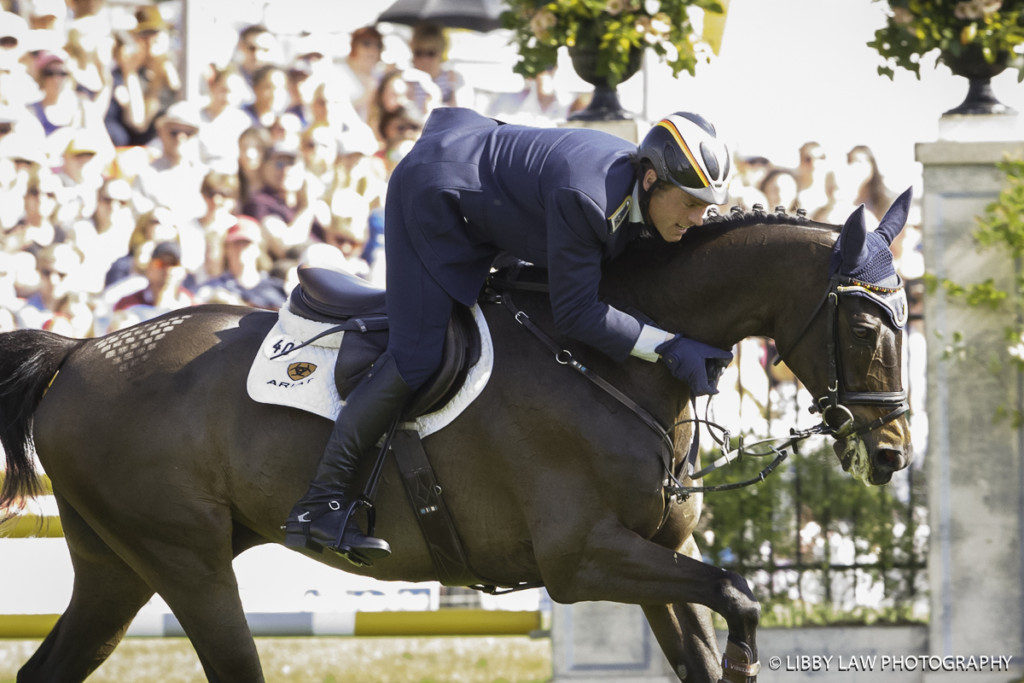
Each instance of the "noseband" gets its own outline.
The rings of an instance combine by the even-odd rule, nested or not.
[[[830,435],[837,439],[860,436],[877,429],[899,418],[910,410],[907,393],[902,387],[899,391],[848,391],[843,378],[841,348],[839,337],[838,313],[841,295],[850,296],[853,292],[864,293],[882,306],[879,295],[899,293],[903,287],[902,278],[896,287],[892,288],[866,283],[847,277],[834,277],[830,280],[828,288],[799,334],[787,351],[792,351],[804,337],[823,308],[826,310],[831,334],[827,348],[828,360],[828,381],[825,395],[817,398],[813,412],[819,412]],[[888,413],[867,424],[857,425],[848,405],[864,405],[891,409]],[[775,364],[782,360],[783,355],[780,351]]]

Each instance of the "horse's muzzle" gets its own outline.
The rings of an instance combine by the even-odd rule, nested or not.
[[[891,479],[893,473],[906,467],[910,460],[909,445],[906,449],[895,447],[882,446],[875,450],[872,459],[872,466],[869,479],[871,484],[876,485],[887,484]]]

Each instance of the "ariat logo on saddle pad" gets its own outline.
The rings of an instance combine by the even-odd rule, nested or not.
[[[287,371],[289,378],[296,381],[304,379],[310,376],[317,369],[317,365],[307,362],[296,362],[289,365]]]

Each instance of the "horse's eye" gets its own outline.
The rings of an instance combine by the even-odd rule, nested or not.
[[[875,332],[875,326],[868,323],[859,322],[861,323],[854,323],[851,327],[851,331],[854,337],[861,340],[870,340]]]

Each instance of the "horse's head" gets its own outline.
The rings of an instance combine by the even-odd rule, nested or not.
[[[790,362],[816,398],[822,416],[836,440],[834,448],[845,470],[869,484],[885,484],[895,472],[908,466],[912,452],[907,414],[909,406],[901,375],[903,329],[907,320],[907,303],[902,281],[894,270],[890,243],[904,228],[912,193],[908,190],[896,200],[874,232],[867,232],[862,205],[846,222],[835,245],[830,265],[828,291],[802,334],[789,344],[802,347]],[[813,338],[820,341],[816,349],[805,341]]]

